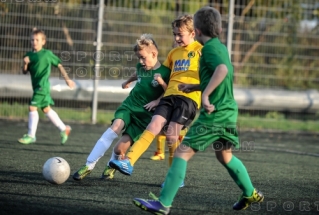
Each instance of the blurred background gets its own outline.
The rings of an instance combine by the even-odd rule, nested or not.
[[[36,28],[44,30],[47,36],[46,48],[51,50],[60,57],[71,78],[76,81],[77,87],[71,91],[64,82],[56,68],[52,68],[51,83],[51,93],[55,103],[54,108],[63,120],[82,123],[93,123],[110,124],[114,111],[127,96],[130,90],[123,90],[120,85],[134,70],[137,60],[132,51],[133,44],[142,33],[152,33],[158,45],[160,59],[162,63],[174,43],[170,23],[180,14],[193,13],[200,8],[207,5],[214,7],[221,12],[223,20],[223,32],[219,39],[228,47],[235,70],[234,85],[234,93],[240,109],[240,113],[238,126],[244,129],[267,130],[299,130],[313,132],[319,132],[319,2],[314,0],[278,0],[274,1],[254,0],[179,0],[175,1],[163,0],[106,0],[101,2],[97,0],[5,0],[0,2],[0,118],[28,120],[28,103],[32,95],[32,89],[29,75],[23,75],[21,70],[23,55],[30,50],[30,32]],[[46,120],[42,113],[41,119]]]

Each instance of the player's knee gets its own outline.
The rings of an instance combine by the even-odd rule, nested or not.
[[[147,130],[153,133],[154,134],[159,134],[161,132],[162,126],[163,125],[161,125],[155,121],[153,121],[148,125]]]
[[[29,106],[29,110],[30,112],[35,111],[37,111],[37,107],[33,106]]]
[[[174,135],[167,135],[166,138],[166,142],[169,147],[176,143],[177,143],[178,139],[178,136]]]
[[[49,112],[51,108],[49,106],[47,107],[42,108],[42,110],[45,114]]]
[[[118,119],[116,120],[112,123],[111,128],[115,133],[119,134],[122,130],[124,128],[124,124],[123,120],[119,119],[118,121]]]

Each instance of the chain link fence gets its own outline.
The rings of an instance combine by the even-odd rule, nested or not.
[[[92,103],[93,85],[96,69],[94,65],[96,60],[100,62],[98,96],[98,114],[114,110],[128,94],[129,90],[121,90],[121,84],[134,70],[137,60],[132,51],[132,47],[136,39],[143,33],[152,33],[158,44],[160,60],[162,62],[172,46],[173,40],[170,23],[179,15],[185,13],[193,13],[202,6],[209,5],[215,7],[221,12],[223,20],[223,32],[220,38],[226,45],[230,0],[189,1],[183,0],[176,1],[160,0],[155,1],[141,0],[105,0],[102,39],[102,49],[97,52],[96,47],[99,1],[74,1],[7,0],[0,3],[1,18],[0,27],[1,34],[0,47],[0,87],[1,117],[26,119],[28,102],[32,95],[30,77],[22,75],[21,68],[23,55],[30,50],[30,33],[35,27],[44,30],[47,36],[46,48],[51,50],[60,57],[71,78],[75,80],[78,87],[73,91],[68,90],[57,69],[53,68],[51,77],[52,96],[61,112],[66,112],[65,116],[67,120],[90,121]],[[309,117],[318,116],[319,62],[317,58],[319,51],[319,27],[318,23],[319,5],[316,0],[305,0],[301,1],[289,0],[270,1],[254,0],[236,0],[234,6],[234,15],[231,48],[231,56],[235,70],[235,95],[241,110],[253,115],[262,115],[270,111],[289,112],[295,115]],[[257,96],[265,96],[273,106],[261,104],[263,99],[257,104],[253,98]],[[102,118],[98,122],[104,122]]]

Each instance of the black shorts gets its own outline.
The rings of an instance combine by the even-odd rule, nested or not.
[[[179,124],[184,125],[184,128],[189,126],[195,118],[197,109],[197,103],[188,97],[182,96],[170,95],[172,96],[163,97],[156,108],[153,115],[159,115],[167,119],[167,126],[170,122],[174,122]]]

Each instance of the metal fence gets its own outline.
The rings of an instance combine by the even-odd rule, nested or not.
[[[223,33],[220,38],[222,42],[226,44],[228,29],[230,0],[188,1],[184,0],[177,1],[159,0],[155,1],[139,0],[105,1],[102,31],[102,49],[96,53],[96,47],[99,1],[71,1],[9,0],[1,1],[0,32],[0,79],[8,85],[0,89],[0,101],[3,108],[15,104],[22,105],[27,103],[32,94],[29,76],[22,76],[20,71],[23,55],[30,50],[30,33],[33,28],[43,29],[47,35],[47,41],[46,48],[50,49],[62,59],[62,63],[81,89],[67,96],[63,83],[58,81],[52,88],[57,107],[66,108],[71,112],[77,110],[88,110],[92,107],[93,81],[95,74],[94,64],[98,58],[100,64],[98,108],[103,109],[114,110],[120,101],[127,95],[127,91],[120,92],[114,85],[128,76],[134,68],[137,61],[132,52],[132,46],[141,33],[152,33],[159,46],[160,61],[164,60],[166,55],[172,47],[173,38],[170,24],[180,13],[193,13],[202,6],[210,5],[216,8],[221,12],[223,20]],[[244,89],[275,90],[269,93],[276,95],[276,90],[288,90],[287,95],[292,92],[305,93],[306,98],[308,90],[319,90],[319,84],[319,27],[318,23],[319,5],[315,0],[296,1],[292,0],[265,1],[259,0],[236,0],[234,6],[234,15],[231,46],[231,56],[235,70],[235,91]],[[27,118],[23,111],[21,115],[15,107],[0,113],[2,117],[10,117]],[[255,108],[255,114],[273,109],[269,106]],[[307,106],[315,100],[311,99],[301,108],[297,108],[296,111],[305,111]],[[52,78],[60,79],[58,71],[53,69]],[[310,112],[315,113],[318,109],[314,109]],[[241,109],[245,109],[245,105],[241,105]],[[29,96],[24,95],[28,92]]]

